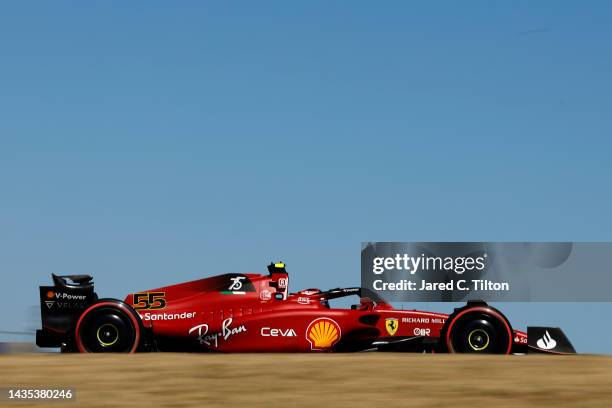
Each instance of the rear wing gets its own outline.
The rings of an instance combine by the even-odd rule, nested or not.
[[[81,313],[98,299],[94,289],[93,277],[88,275],[68,275],[60,276],[52,274],[54,286],[40,286],[39,290],[42,328],[36,332],[36,344],[40,347],[65,347],[70,344],[73,337],[74,327]]]
[[[80,289],[93,288],[93,277],[89,275],[66,275],[60,276],[53,274],[52,275],[53,280],[56,287],[60,287],[66,289]],[[69,279],[72,282],[68,282]]]

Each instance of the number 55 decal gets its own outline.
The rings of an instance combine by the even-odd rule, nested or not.
[[[152,309],[162,309],[166,307],[165,292],[149,292],[147,293],[139,293],[133,294],[133,306],[135,310]]]

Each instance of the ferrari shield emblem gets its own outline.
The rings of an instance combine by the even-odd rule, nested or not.
[[[398,329],[399,325],[398,319],[396,318],[387,318],[385,322],[386,329],[388,333],[390,336],[394,336]]]

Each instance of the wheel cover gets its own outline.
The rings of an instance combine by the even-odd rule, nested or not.
[[[104,347],[109,347],[115,344],[119,339],[119,331],[115,325],[110,323],[105,323],[98,328],[96,333],[96,337],[99,343]]]
[[[468,336],[468,342],[470,347],[475,351],[481,351],[486,349],[489,345],[490,341],[490,337],[488,333],[483,329],[479,328],[471,331]]]

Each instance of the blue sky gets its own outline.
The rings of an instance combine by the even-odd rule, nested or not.
[[[146,2],[47,2],[6,4],[0,14],[0,263],[5,289],[1,298],[3,330],[29,330],[35,323],[36,285],[49,283],[50,273],[93,273],[99,294],[121,298],[128,292],[227,271],[263,271],[270,260],[283,259],[292,273],[292,288],[353,286],[359,283],[359,254],[361,241],[610,241],[612,99],[611,10],[609,2],[385,2],[313,2],[281,2]],[[561,324],[580,351],[612,353],[612,347],[599,339],[612,337],[609,304],[510,304],[503,307],[518,329],[528,324]],[[409,305],[447,311],[450,305]],[[15,336],[0,335],[1,340],[18,340]]]

